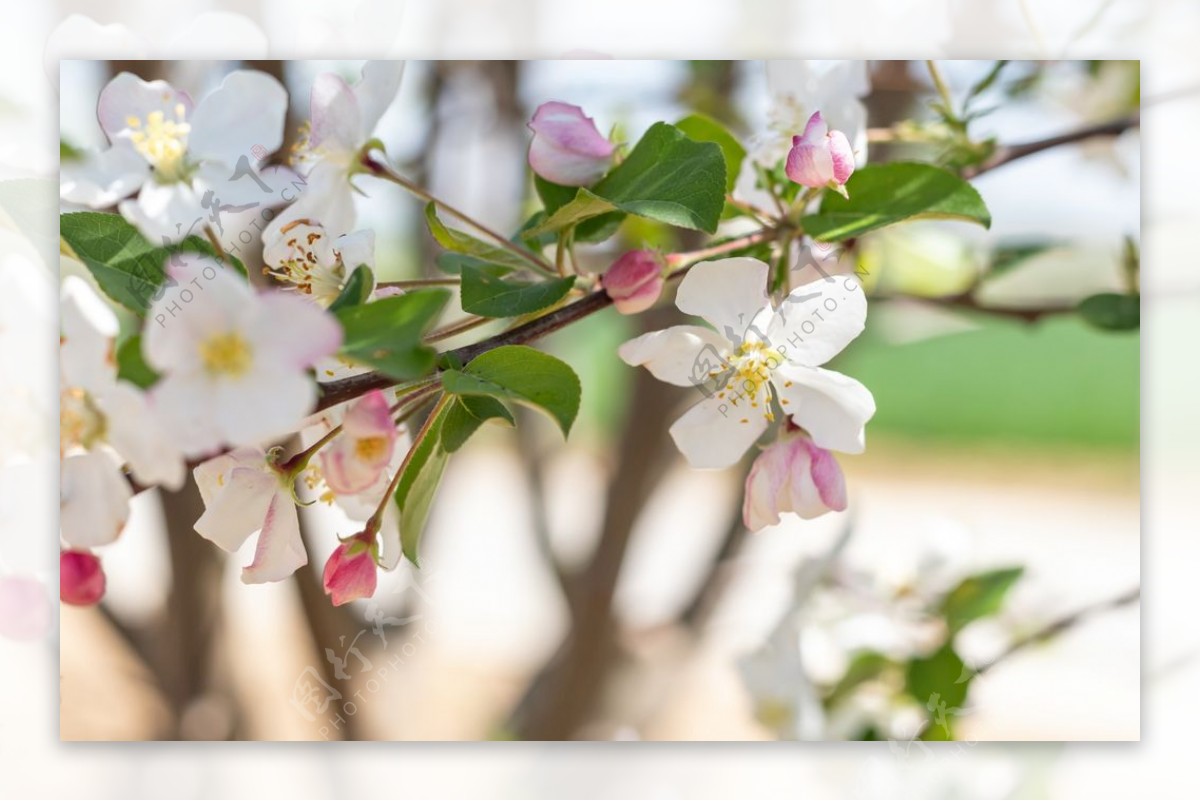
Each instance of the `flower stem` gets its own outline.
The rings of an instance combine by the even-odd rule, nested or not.
[[[759,231],[706,248],[694,251],[675,253],[666,256],[667,265],[674,268],[671,277],[681,273],[688,267],[697,262],[746,248],[767,241],[775,236],[774,229],[765,228]]]
[[[495,322],[494,318],[476,316],[472,316],[464,320],[434,331],[429,334],[424,338],[426,342],[435,342],[450,338],[457,335],[473,329],[490,322]]]
[[[433,426],[439,418],[441,413],[453,396],[443,393],[429,414],[414,438],[413,443],[391,480],[379,506],[366,524],[366,530],[374,533],[380,529],[385,509],[392,500],[401,478],[411,462],[414,454],[425,438],[430,435]]]
[[[935,60],[926,60],[926,65],[933,83],[943,102],[947,114],[956,116],[954,110],[952,96],[941,72]]]
[[[393,182],[415,196],[437,207],[462,221],[493,240],[500,246],[542,271],[553,275],[554,269],[543,257],[517,244],[451,205],[435,197],[425,189],[406,178],[386,163],[378,160],[368,154],[363,156],[362,163],[375,176]]]

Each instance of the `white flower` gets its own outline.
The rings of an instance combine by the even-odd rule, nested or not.
[[[302,298],[279,291],[256,293],[245,281],[209,257],[183,253],[167,267],[179,286],[152,304],[143,336],[146,361],[163,375],[151,392],[184,452],[192,457],[211,452],[224,445],[245,445],[259,443],[296,430],[315,403],[318,388],[307,371],[320,359],[334,353],[341,344],[342,330],[333,317]]]
[[[228,552],[236,552],[251,535],[259,531],[254,557],[250,565],[243,567],[242,582],[259,583],[283,580],[307,563],[307,555],[300,533],[298,516],[290,479],[270,466],[262,449],[242,448],[206,461],[193,471],[206,510],[193,527],[202,536]]]
[[[63,280],[61,305],[60,370],[61,539],[76,547],[94,547],[115,541],[127,520],[132,489],[120,466],[127,463],[134,478],[145,485],[159,484],[175,490],[182,486],[185,470],[183,458],[159,412],[146,393],[127,381],[119,380],[113,353],[118,324],[114,313],[83,280],[70,275]]]
[[[299,168],[306,171],[307,184],[301,196],[279,215],[267,230],[269,234],[296,220],[319,220],[330,234],[336,237],[352,230],[355,218],[351,178],[363,169],[361,162],[363,148],[372,140],[377,124],[399,91],[404,63],[400,61],[368,61],[363,67],[361,80],[351,86],[337,73],[321,73],[313,82],[310,104],[310,120],[307,140],[296,149],[295,160]]]
[[[702,317],[718,330],[688,324],[646,334],[621,345],[618,355],[631,366],[646,366],[656,378],[680,386],[699,386],[708,396],[682,416],[669,430],[678,447],[694,468],[722,468],[734,464],[767,428],[778,410],[806,430],[818,447],[859,454],[864,448],[864,426],[875,410],[874,398],[862,384],[842,374],[821,368],[864,329],[867,299],[855,277],[822,278],[793,290],[776,310],[766,294],[768,265],[754,258],[732,258],[695,264],[681,282],[677,294],[676,305],[686,313]]]
[[[109,151],[89,157],[65,172],[60,191],[62,199],[99,208],[140,187],[137,199],[120,201],[118,211],[153,242],[177,242],[189,235],[202,233],[204,227],[224,210],[246,207],[265,201],[258,171],[264,159],[281,146],[288,93],[276,79],[259,71],[235,71],[193,109],[192,98],[163,81],[146,82],[129,73],[120,73],[100,92],[98,120],[113,146]],[[140,164],[129,154],[140,156]]]
[[[397,433],[386,395],[380,390],[373,390],[350,404],[342,423],[342,432],[320,452],[322,471],[329,488],[338,494],[354,494],[367,490],[377,483],[393,457]]]
[[[270,229],[266,234],[263,258],[266,270],[287,288],[307,295],[320,306],[327,307],[338,297],[349,274],[361,264],[374,270],[374,232],[366,229],[332,239],[321,224],[303,220],[296,220],[277,229]]]

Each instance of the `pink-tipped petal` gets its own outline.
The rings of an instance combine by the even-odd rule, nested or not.
[[[585,115],[579,107],[556,101],[540,105],[528,126],[534,133],[529,152],[529,163],[535,173],[548,181],[569,186],[584,186],[595,182],[604,174],[611,162],[615,146],[598,131],[593,120]]]
[[[664,284],[663,272],[664,264],[657,254],[649,250],[638,250],[625,253],[602,276],[601,283],[621,314],[634,314],[646,310],[656,302],[662,291]]]
[[[833,166],[833,181],[838,184],[845,184],[855,169],[855,156],[850,143],[844,133],[835,130],[828,133],[829,149]]]
[[[375,593],[377,585],[377,567],[370,553],[368,540],[360,535],[348,542],[340,544],[327,561],[323,573],[323,584],[325,592],[330,596],[334,606],[340,606],[352,601],[370,597]]]
[[[64,603],[80,606],[90,606],[99,602],[105,593],[106,579],[99,560],[94,554],[86,551],[68,550],[60,553],[60,598]]]

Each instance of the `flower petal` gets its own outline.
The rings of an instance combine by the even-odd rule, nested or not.
[[[867,311],[867,302],[864,290],[854,276],[831,276],[818,279],[796,288],[784,299],[767,328],[766,338],[790,363],[803,366],[820,366],[840,352],[864,330]]]
[[[731,347],[729,341],[712,330],[699,326],[677,326],[663,330],[647,333],[621,345],[618,350],[619,357],[631,366],[644,366],[659,380],[678,386],[701,386],[712,380],[712,372],[724,369],[724,359]]]
[[[128,72],[122,72],[112,79],[100,93],[97,111],[100,124],[111,142],[116,142],[118,138],[127,138],[133,131],[132,120],[137,118],[139,126],[144,125],[147,117],[151,112],[161,111],[167,119],[177,119],[177,106],[183,105],[185,117],[189,116],[192,106],[191,98],[185,92],[179,91],[163,80],[147,82]]]
[[[249,324],[247,332],[258,357],[280,367],[302,370],[312,366],[325,357],[332,356],[341,345],[343,332],[335,317],[316,305],[295,294],[278,291],[268,291],[259,295],[254,318]]]
[[[354,92],[344,79],[335,73],[325,72],[318,75],[313,81],[310,99],[311,126],[309,143],[312,148],[322,156],[335,156],[342,161],[362,145],[362,113]]]
[[[808,431],[813,441],[820,447],[853,454],[860,453],[865,449],[865,425],[875,412],[874,398],[868,389],[859,382],[840,373],[817,367],[801,367],[791,364],[784,364],[775,371],[772,382],[786,413],[791,415],[796,423]]]
[[[99,398],[107,420],[107,435],[109,443],[127,462],[136,480],[142,485],[161,485],[175,491],[182,487],[186,473],[183,457],[170,431],[163,424],[141,390],[126,381],[118,381]]]
[[[833,179],[837,184],[843,184],[849,179],[855,168],[855,155],[849,141],[844,133],[835,129],[828,134],[828,146],[832,161]]]
[[[373,270],[375,266],[375,235],[373,230],[366,229],[339,236],[333,243],[334,249],[338,252],[346,269],[347,275],[360,265],[364,265]]]
[[[113,311],[84,280],[76,276],[65,276],[62,282],[61,293],[60,364],[64,386],[79,387],[94,393],[111,385],[115,379],[116,367],[113,357],[113,339],[118,332],[118,321]]]
[[[140,188],[150,175],[150,166],[142,156],[123,141],[103,151],[85,153],[82,158],[63,162],[60,169],[60,199],[68,203],[80,204],[93,208],[106,208],[129,196]]]
[[[395,99],[401,86],[405,62],[393,60],[367,61],[364,65],[361,78],[353,87],[353,92],[360,112],[361,136],[362,143],[370,138],[380,119]]]
[[[201,477],[201,472],[216,473],[223,484],[215,494],[205,501],[206,509],[194,525],[195,531],[227,552],[236,552],[256,530],[262,528],[270,505],[278,493],[279,480],[265,469],[239,466],[225,472],[221,472],[226,465],[211,460],[196,467],[197,481],[212,481],[209,476]]]
[[[151,400],[177,445],[187,458],[200,457],[212,453],[225,444],[221,428],[214,414],[215,393],[213,384],[198,373],[165,374],[150,390]]]
[[[217,161],[231,171],[244,156],[250,165],[257,166],[281,146],[288,98],[287,92],[277,79],[261,71],[239,70],[228,74],[217,88],[202,99],[192,115],[188,147],[189,154],[195,159]]]
[[[739,342],[752,320],[769,302],[767,290],[768,265],[755,258],[737,257],[698,263],[693,266],[683,278],[677,291],[676,306],[685,313],[700,316],[709,322],[731,342]]]
[[[109,544],[118,538],[128,519],[132,490],[116,462],[105,450],[87,452],[62,459],[60,473],[60,534],[63,541],[76,548],[91,548]]]
[[[746,404],[734,405],[723,399],[712,397],[704,400],[689,410],[671,426],[670,433],[677,446],[693,468],[722,468],[734,465],[768,427],[768,421],[760,409],[748,408]]]
[[[251,564],[243,569],[242,582],[249,584],[279,581],[290,576],[298,569],[308,563],[307,554],[300,533],[297,510],[290,493],[281,490],[276,492],[271,500],[257,541],[254,559]]]
[[[317,388],[314,381],[304,372],[279,366],[268,362],[258,365],[240,379],[211,382],[212,406],[204,413],[214,420],[224,443],[235,445],[259,444],[299,430],[306,416],[314,406],[317,398]]]
[[[120,201],[117,209],[123,217],[137,228],[142,235],[155,245],[165,245],[176,244],[190,235],[202,233],[209,211],[203,205],[201,196],[197,194],[191,185],[180,182],[161,184],[151,180],[143,185],[136,199]]]
[[[330,236],[335,238],[352,231],[356,217],[353,194],[346,169],[330,161],[318,161],[307,175],[296,199],[278,214],[264,231],[264,240],[277,235],[280,229],[292,222],[299,220],[309,220],[318,221]]]

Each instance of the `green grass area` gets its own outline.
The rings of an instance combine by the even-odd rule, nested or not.
[[[1136,450],[1139,442],[1139,335],[1100,332],[1073,318],[1051,319],[1035,325],[979,317],[980,329],[907,344],[890,344],[872,332],[871,327],[832,366],[862,381],[875,395],[879,411],[869,426],[871,431],[967,442],[1027,442],[1045,445],[1095,446]]]

